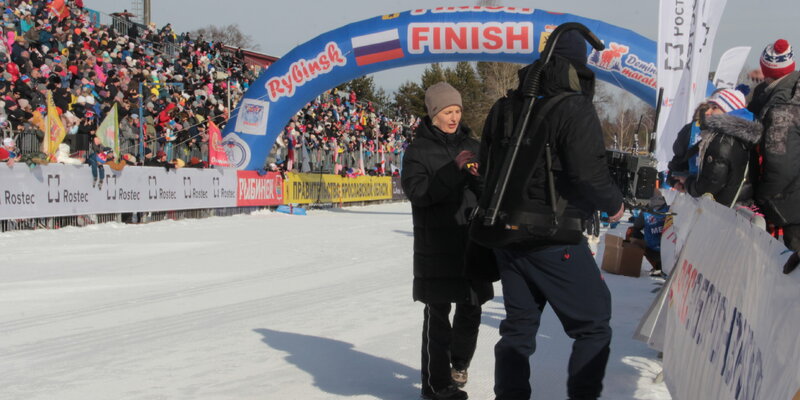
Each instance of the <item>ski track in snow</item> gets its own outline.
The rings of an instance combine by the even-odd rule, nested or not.
[[[90,227],[0,234],[0,250],[7,257],[0,269],[0,379],[0,399],[336,399],[418,399],[422,304],[411,301],[413,233],[408,202],[349,208],[311,211],[304,217],[262,211],[249,216],[162,222],[144,225],[104,224]],[[644,276],[638,279],[604,274],[612,294],[614,336],[604,386],[604,399],[671,399],[665,385],[652,383],[662,364],[653,350],[631,338],[638,321],[654,297],[657,280]],[[537,350],[532,358],[534,399],[565,399],[566,371],[571,344],[549,307],[545,312],[537,340]],[[472,399],[492,399],[493,349],[504,314],[501,287],[497,283],[495,299],[484,305],[483,322],[466,389]]]

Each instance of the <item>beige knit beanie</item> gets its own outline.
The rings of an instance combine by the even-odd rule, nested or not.
[[[425,103],[428,115],[432,118],[441,111],[449,106],[456,105],[463,109],[461,95],[456,89],[446,82],[439,82],[429,87],[425,93]]]

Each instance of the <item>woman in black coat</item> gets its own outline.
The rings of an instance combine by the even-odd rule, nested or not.
[[[466,383],[468,367],[475,350],[481,314],[481,304],[494,297],[491,279],[466,269],[465,258],[468,241],[468,217],[476,205],[477,173],[476,155],[480,144],[469,129],[461,125],[461,96],[453,87],[445,83],[439,83],[427,89],[425,100],[429,116],[417,127],[415,140],[405,152],[401,181],[403,189],[411,202],[414,228],[414,270],[413,299],[425,303],[422,348],[422,397],[428,399],[467,399],[467,393],[459,389]],[[456,303],[452,326],[450,320],[451,303]]]

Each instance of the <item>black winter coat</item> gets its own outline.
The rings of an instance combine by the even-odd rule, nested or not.
[[[457,132],[449,135],[432,126],[430,118],[426,117],[417,129],[415,139],[408,147],[404,155],[401,182],[404,191],[411,203],[414,231],[414,268],[413,299],[426,303],[447,303],[482,304],[494,296],[491,282],[467,270],[465,260],[468,242],[468,219],[476,203],[476,180],[466,172],[458,169],[454,161],[455,157],[464,149],[478,154],[479,143],[468,128],[460,126]]]
[[[761,175],[756,186],[756,200],[767,218],[778,226],[800,224],[800,70],[771,83],[762,90],[753,90],[760,94],[753,99],[749,108],[756,115],[764,126],[763,141],[761,148],[763,158]]]
[[[758,167],[757,159],[751,157],[751,148],[761,140],[762,126],[757,122],[751,121],[728,114],[710,116],[705,119],[701,128],[699,148],[700,171],[698,175],[688,177],[685,184],[686,189],[689,194],[695,197],[708,193],[712,194],[717,202],[726,206],[732,206],[735,198],[738,204],[750,205],[753,195],[752,183],[757,175]],[[746,168],[749,176],[744,177]]]
[[[552,139],[553,153],[553,169],[556,191],[567,203],[562,215],[572,219],[585,220],[598,209],[612,215],[618,212],[623,203],[623,198],[618,188],[613,184],[606,161],[602,130],[592,99],[594,92],[594,73],[584,65],[573,65],[565,58],[555,54],[543,73],[540,99],[534,105],[533,116],[544,107],[548,100],[564,92],[576,93],[558,102],[543,119],[538,132],[533,132],[530,124],[517,159],[518,164],[529,149],[527,145],[535,135],[546,135]],[[509,214],[522,211],[536,213],[551,213],[545,159],[542,155],[530,169],[514,167],[508,186],[527,185],[520,189],[514,189],[513,193],[520,193],[518,203],[524,204],[525,209],[515,208],[507,195],[500,207],[501,211]],[[504,132],[503,125],[492,122],[504,120],[503,102],[497,101],[488,115],[482,137],[480,171],[487,183],[496,181],[499,168],[487,170],[487,166],[501,166],[504,156],[495,157],[499,151],[492,146],[502,146]],[[543,246],[571,243],[582,240],[582,233],[578,230],[559,229],[552,237],[546,238],[532,236],[526,237],[524,229],[513,232],[508,230],[504,234],[512,244],[503,244],[496,247],[520,249],[532,249]],[[514,111],[513,120],[517,121],[521,112],[522,99],[512,102],[519,107]],[[488,205],[489,187],[481,200],[482,207]],[[520,82],[524,82],[528,66],[519,71]],[[521,83],[516,93],[523,92]],[[512,193],[510,188],[506,193]]]

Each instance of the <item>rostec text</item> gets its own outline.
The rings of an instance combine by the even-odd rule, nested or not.
[[[532,22],[509,22],[501,23],[497,22],[481,23],[471,22],[467,23],[409,23],[408,34],[409,53],[416,54],[421,54],[427,51],[434,54],[487,53],[509,53],[530,54],[534,52],[534,46],[533,41],[534,27]]]
[[[35,198],[34,194],[22,192],[14,193],[10,191],[6,190],[3,197],[4,204],[11,205],[32,205],[36,204]]]
[[[265,84],[271,101],[275,102],[282,97],[291,97],[294,95],[296,88],[301,86],[313,80],[318,76],[329,72],[336,66],[345,66],[347,62],[346,58],[342,55],[342,51],[335,42],[331,42],[326,45],[325,50],[317,55],[314,59],[310,60],[301,59],[293,63],[286,74],[282,76],[272,78]]]
[[[682,36],[685,34],[681,31],[682,25],[683,27],[685,21],[682,15],[684,14],[684,0],[675,0],[675,8],[674,31],[673,36]]]
[[[236,197],[236,191],[234,190],[229,190],[221,189],[220,193],[220,197],[223,198],[232,199]]]
[[[177,191],[171,190],[166,190],[158,188],[158,198],[161,199],[165,199],[172,200],[177,199],[176,192]]]
[[[274,179],[257,179],[239,178],[239,200],[270,200],[276,198],[275,181]]]
[[[128,201],[136,201],[140,200],[141,195],[140,192],[132,190],[128,191],[127,191],[123,189],[119,189],[118,194],[118,199]]]
[[[208,197],[208,192],[207,190],[197,189],[192,188],[191,193],[191,198],[198,199],[207,199]]]
[[[63,190],[63,197],[62,199],[64,203],[89,203],[88,194],[89,193],[77,191],[72,192],[68,190]]]

